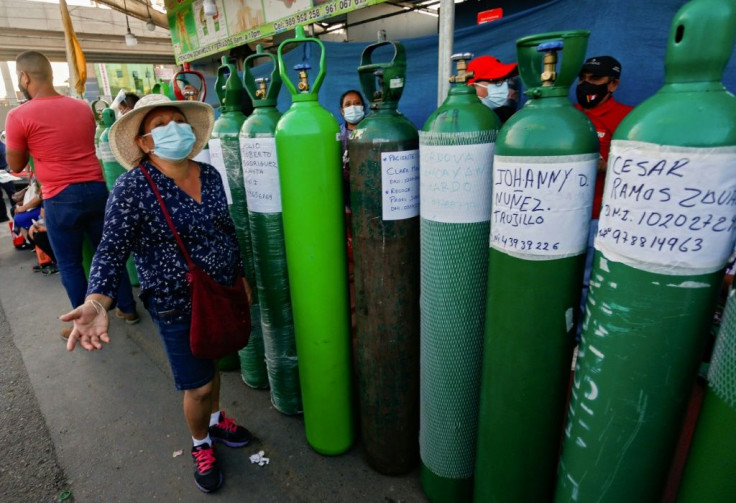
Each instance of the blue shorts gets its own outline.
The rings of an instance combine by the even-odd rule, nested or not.
[[[189,339],[190,321],[190,316],[181,314],[177,311],[158,311],[152,306],[147,306],[154,323],[157,327],[165,348],[169,361],[175,384],[177,390],[187,390],[196,389],[212,381],[215,375],[215,365],[213,360],[196,358],[191,352]]]

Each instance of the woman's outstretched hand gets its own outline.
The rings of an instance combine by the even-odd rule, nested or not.
[[[109,319],[105,307],[96,300],[87,300],[85,303],[65,315],[60,316],[60,320],[66,322],[73,322],[73,329],[68,339],[67,346],[67,351],[72,351],[78,341],[83,348],[89,351],[102,349],[102,343],[110,343],[109,333],[108,335]]]

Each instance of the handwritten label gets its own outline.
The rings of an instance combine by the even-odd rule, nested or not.
[[[414,149],[409,151],[387,152],[381,154],[382,165],[382,212],[383,220],[396,220],[412,218],[419,214],[419,151]]]
[[[105,163],[112,162],[117,162],[115,157],[111,150],[110,143],[106,141],[107,142],[99,142],[97,148],[97,156],[99,160]]]
[[[282,212],[277,156],[274,137],[244,138],[240,137],[240,142],[242,162],[247,202],[249,210],[258,213],[278,213]]]
[[[219,173],[222,179],[228,205],[232,205],[233,202],[227,174],[227,169],[225,165],[222,147],[221,139],[210,139],[208,144],[209,146],[209,153],[210,163]]]
[[[448,223],[464,223],[487,222],[490,218],[491,200],[490,196],[493,155],[495,143],[487,143],[460,145],[425,145],[420,143],[420,213],[423,219]]]
[[[642,142],[616,140],[612,142],[608,163],[603,203],[595,247],[608,257],[645,271],[674,275],[704,274],[718,270],[724,266],[733,247],[736,232],[736,147],[697,148],[665,146]]]
[[[534,260],[556,258],[578,255],[586,250],[598,154],[584,154],[580,155],[539,157],[495,156],[493,167],[492,213],[490,246],[513,256]]]

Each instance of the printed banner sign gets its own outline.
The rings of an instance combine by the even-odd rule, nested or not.
[[[214,0],[216,10],[214,16],[206,16],[204,10],[204,0],[166,0],[167,15],[177,64],[197,59],[292,29],[299,25],[305,25],[387,1],[385,0]]]

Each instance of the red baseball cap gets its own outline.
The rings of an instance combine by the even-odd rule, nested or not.
[[[468,80],[468,84],[472,84],[477,81],[482,80],[486,80],[491,81],[511,77],[518,74],[518,67],[516,63],[505,64],[496,58],[491,56],[481,56],[470,61],[468,65],[468,70],[473,72],[472,78]]]

